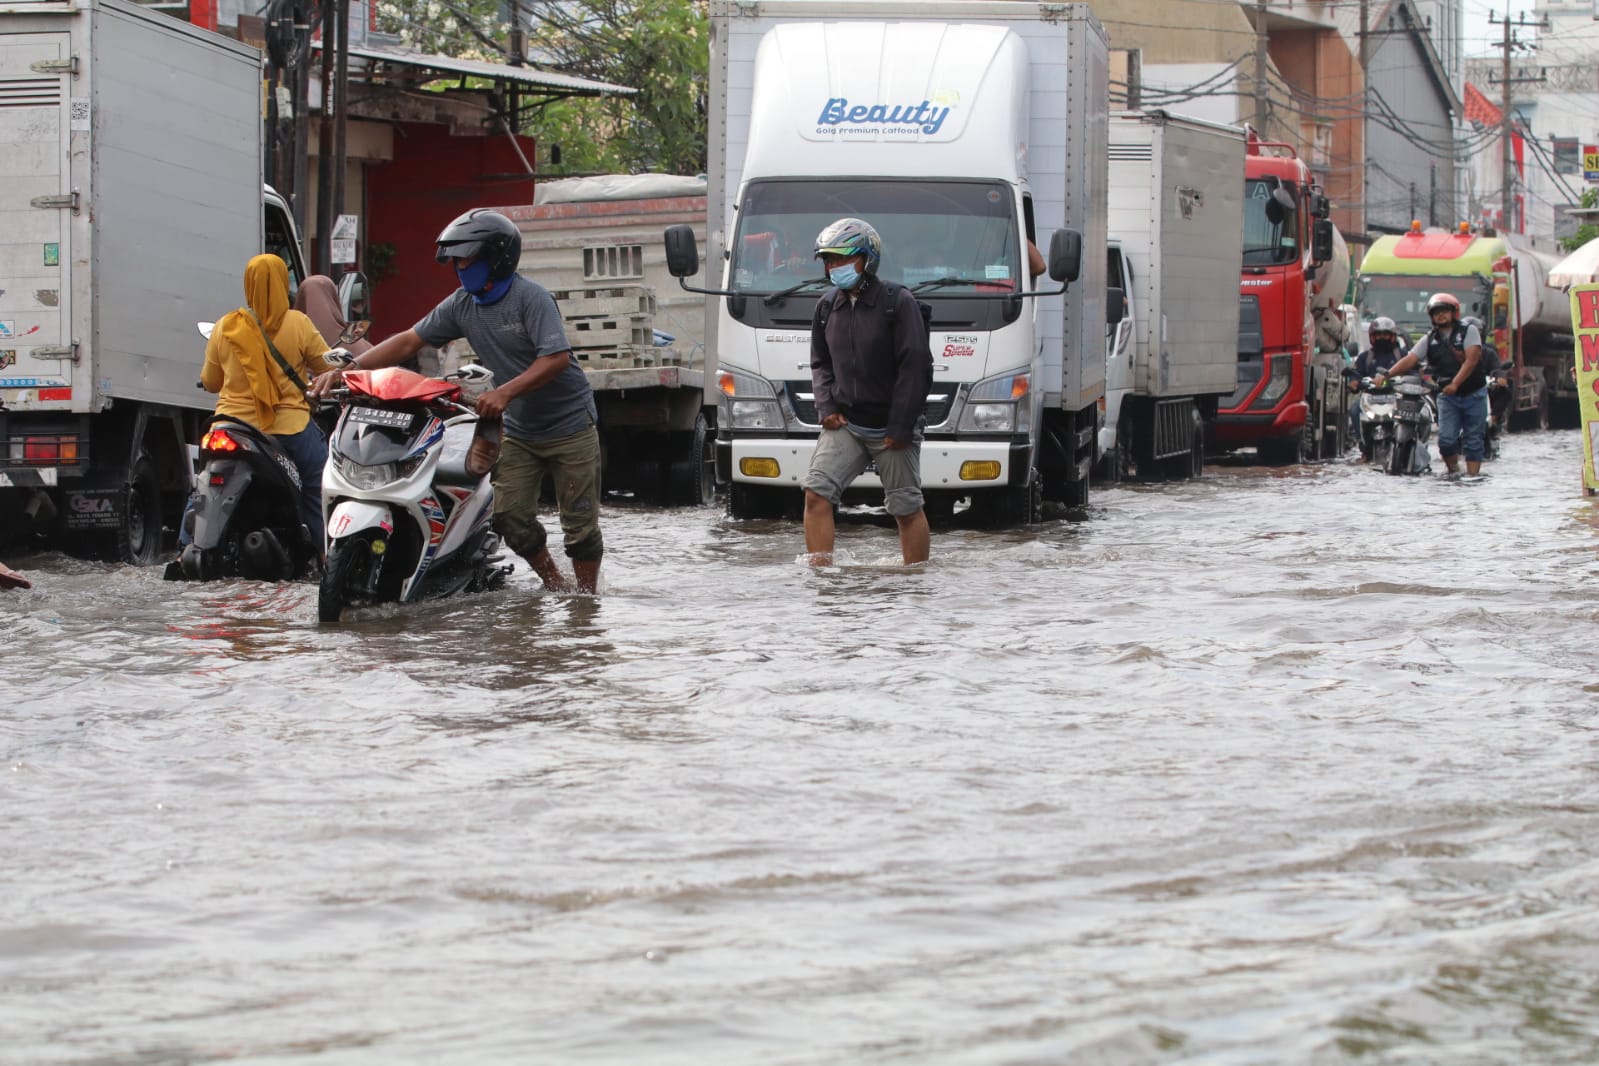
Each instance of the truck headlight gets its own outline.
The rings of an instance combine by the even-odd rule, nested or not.
[[[1005,374],[983,380],[972,386],[958,425],[958,431],[981,433],[1006,433],[1023,431],[1028,428],[1030,421],[1030,376],[1026,372]]]
[[[1274,406],[1285,394],[1292,382],[1292,361],[1294,357],[1291,353],[1271,355],[1268,359],[1266,365],[1268,380],[1265,387],[1251,406],[1258,409]]]
[[[775,388],[771,382],[758,375],[724,365],[718,376],[718,383],[722,394],[721,399],[727,414],[727,425],[733,430],[782,430],[784,423]]]

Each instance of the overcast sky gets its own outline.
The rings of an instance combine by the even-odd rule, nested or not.
[[[1464,50],[1467,57],[1488,55],[1497,56],[1501,53],[1494,45],[1503,39],[1503,26],[1489,22],[1490,14],[1500,18],[1505,17],[1507,6],[1512,20],[1525,11],[1530,20],[1534,5],[1533,0],[1464,0],[1464,19],[1463,26]],[[1524,40],[1536,36],[1529,31],[1518,33]]]

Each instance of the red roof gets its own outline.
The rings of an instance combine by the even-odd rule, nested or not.
[[[1454,232],[1425,231],[1419,232],[1412,231],[1401,235],[1393,250],[1395,257],[1404,259],[1413,258],[1443,260],[1459,258],[1468,249],[1474,239],[1473,235]]]

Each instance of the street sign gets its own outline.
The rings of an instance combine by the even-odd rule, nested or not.
[[[1591,145],[1583,145],[1583,168],[1585,181],[1591,183],[1599,183],[1599,146]]]
[[[358,216],[351,214],[338,214],[336,218],[331,235],[332,240],[352,240],[358,238]]]

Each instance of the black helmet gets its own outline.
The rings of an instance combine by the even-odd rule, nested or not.
[[[489,279],[496,282],[509,278],[516,271],[520,258],[522,240],[520,230],[509,218],[493,210],[480,208],[471,210],[452,221],[437,237],[436,260],[443,264],[452,258],[476,259],[487,263],[490,271]]]

